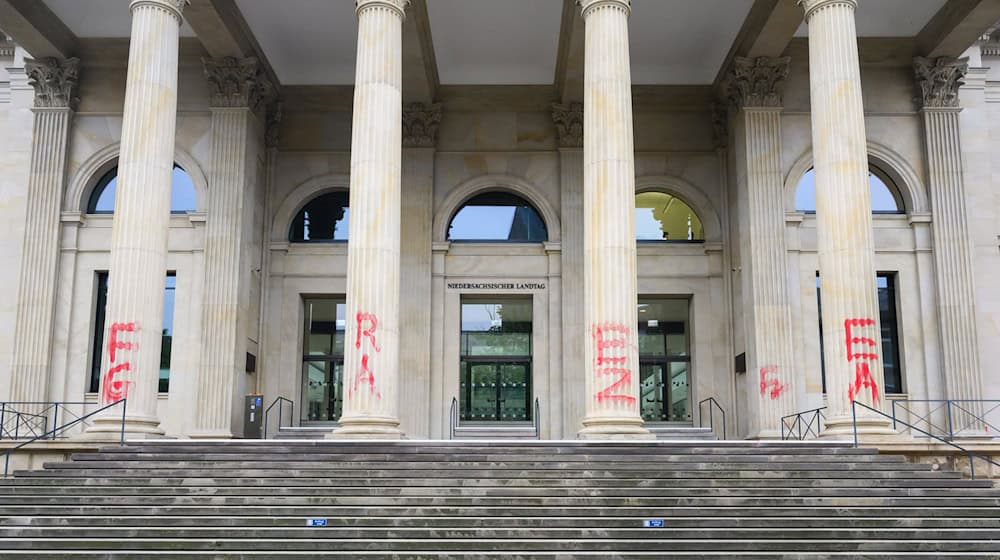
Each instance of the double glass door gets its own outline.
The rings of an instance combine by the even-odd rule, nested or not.
[[[470,361],[463,361],[462,402],[461,420],[466,421],[505,422],[531,421],[531,387],[530,362],[516,361]]]
[[[532,422],[532,388],[531,371],[532,349],[532,302],[530,298],[494,297],[485,298],[462,297],[462,319],[459,400],[460,420],[466,422]]]

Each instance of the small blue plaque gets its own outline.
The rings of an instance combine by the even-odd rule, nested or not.
[[[313,527],[323,527],[327,526],[328,522],[327,518],[307,518],[306,521],[306,526]]]
[[[663,519],[648,519],[643,521],[643,527],[648,528],[664,528],[665,524]]]

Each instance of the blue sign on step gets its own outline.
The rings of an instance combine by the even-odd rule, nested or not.
[[[328,522],[327,518],[307,518],[306,521],[306,526],[313,527],[323,527],[327,526]]]
[[[665,524],[663,519],[648,519],[643,521],[643,526],[646,528],[664,528]]]

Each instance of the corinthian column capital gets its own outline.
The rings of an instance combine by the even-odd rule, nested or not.
[[[737,57],[734,61],[726,80],[725,92],[730,102],[739,108],[752,107],[781,107],[784,84],[789,72],[790,57],[761,57],[753,59],[749,58]]]
[[[79,59],[73,58],[62,60],[54,58],[44,58],[36,60],[29,59],[25,61],[25,71],[28,78],[28,82],[35,90],[34,106],[39,107],[75,109],[78,100],[75,96],[79,71]]]
[[[182,12],[184,7],[190,3],[190,0],[132,0],[130,4],[130,11],[134,13],[136,9],[143,6],[147,6],[163,10],[169,13],[180,22],[182,19]]]
[[[913,62],[916,82],[920,92],[918,100],[923,108],[959,108],[959,89],[964,83],[964,79],[968,69],[968,58],[959,58],[945,57],[934,59],[916,57]]]
[[[405,10],[411,0],[355,0],[356,8],[356,13],[359,17],[362,12],[368,9],[380,7],[395,12],[400,18],[405,19]]]
[[[211,107],[246,107],[253,110],[263,103],[268,103],[274,95],[274,87],[260,71],[258,60],[253,57],[242,59],[231,57],[214,58],[203,58],[204,71],[208,82],[211,94]]]
[[[441,104],[428,105],[420,103],[413,103],[403,108],[402,117],[402,131],[403,147],[434,147],[436,143],[437,130],[442,117]]]
[[[631,0],[576,0],[577,4],[581,6],[582,14],[584,18],[588,17],[594,10],[604,7],[616,9],[623,11],[628,16],[631,12]]]
[[[815,13],[821,10],[834,6],[841,6],[856,10],[858,5],[858,0],[798,0],[798,4],[804,9],[805,13],[804,19],[807,23]]]
[[[584,103],[574,102],[566,104],[552,103],[552,117],[556,128],[559,147],[582,147],[584,140]]]

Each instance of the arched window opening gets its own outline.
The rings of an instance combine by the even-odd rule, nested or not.
[[[289,234],[289,241],[299,243],[319,243],[344,242],[348,240],[349,226],[349,193],[345,191],[336,191],[317,196],[307,203],[298,213],[292,222]]]
[[[526,200],[516,195],[504,192],[489,192],[475,196],[467,201],[454,216],[449,225],[447,239],[453,241],[512,242],[541,243],[548,240],[547,228],[539,212]]]
[[[183,168],[176,164],[173,169],[171,197],[171,214],[179,214],[196,211],[197,207],[197,194],[191,177]],[[112,214],[114,210],[118,175],[118,165],[112,168],[99,179],[92,192],[87,207],[87,214]]]
[[[869,169],[869,181],[871,197],[872,214],[901,214],[906,211],[899,190],[889,176],[872,165]],[[795,197],[795,207],[796,211],[812,214],[816,212],[816,197],[815,174],[814,168],[810,168],[803,176],[798,185]]]
[[[655,191],[638,193],[635,198],[635,217],[636,237],[637,241],[683,242],[704,242],[704,228],[701,220],[689,205],[673,195]]]

